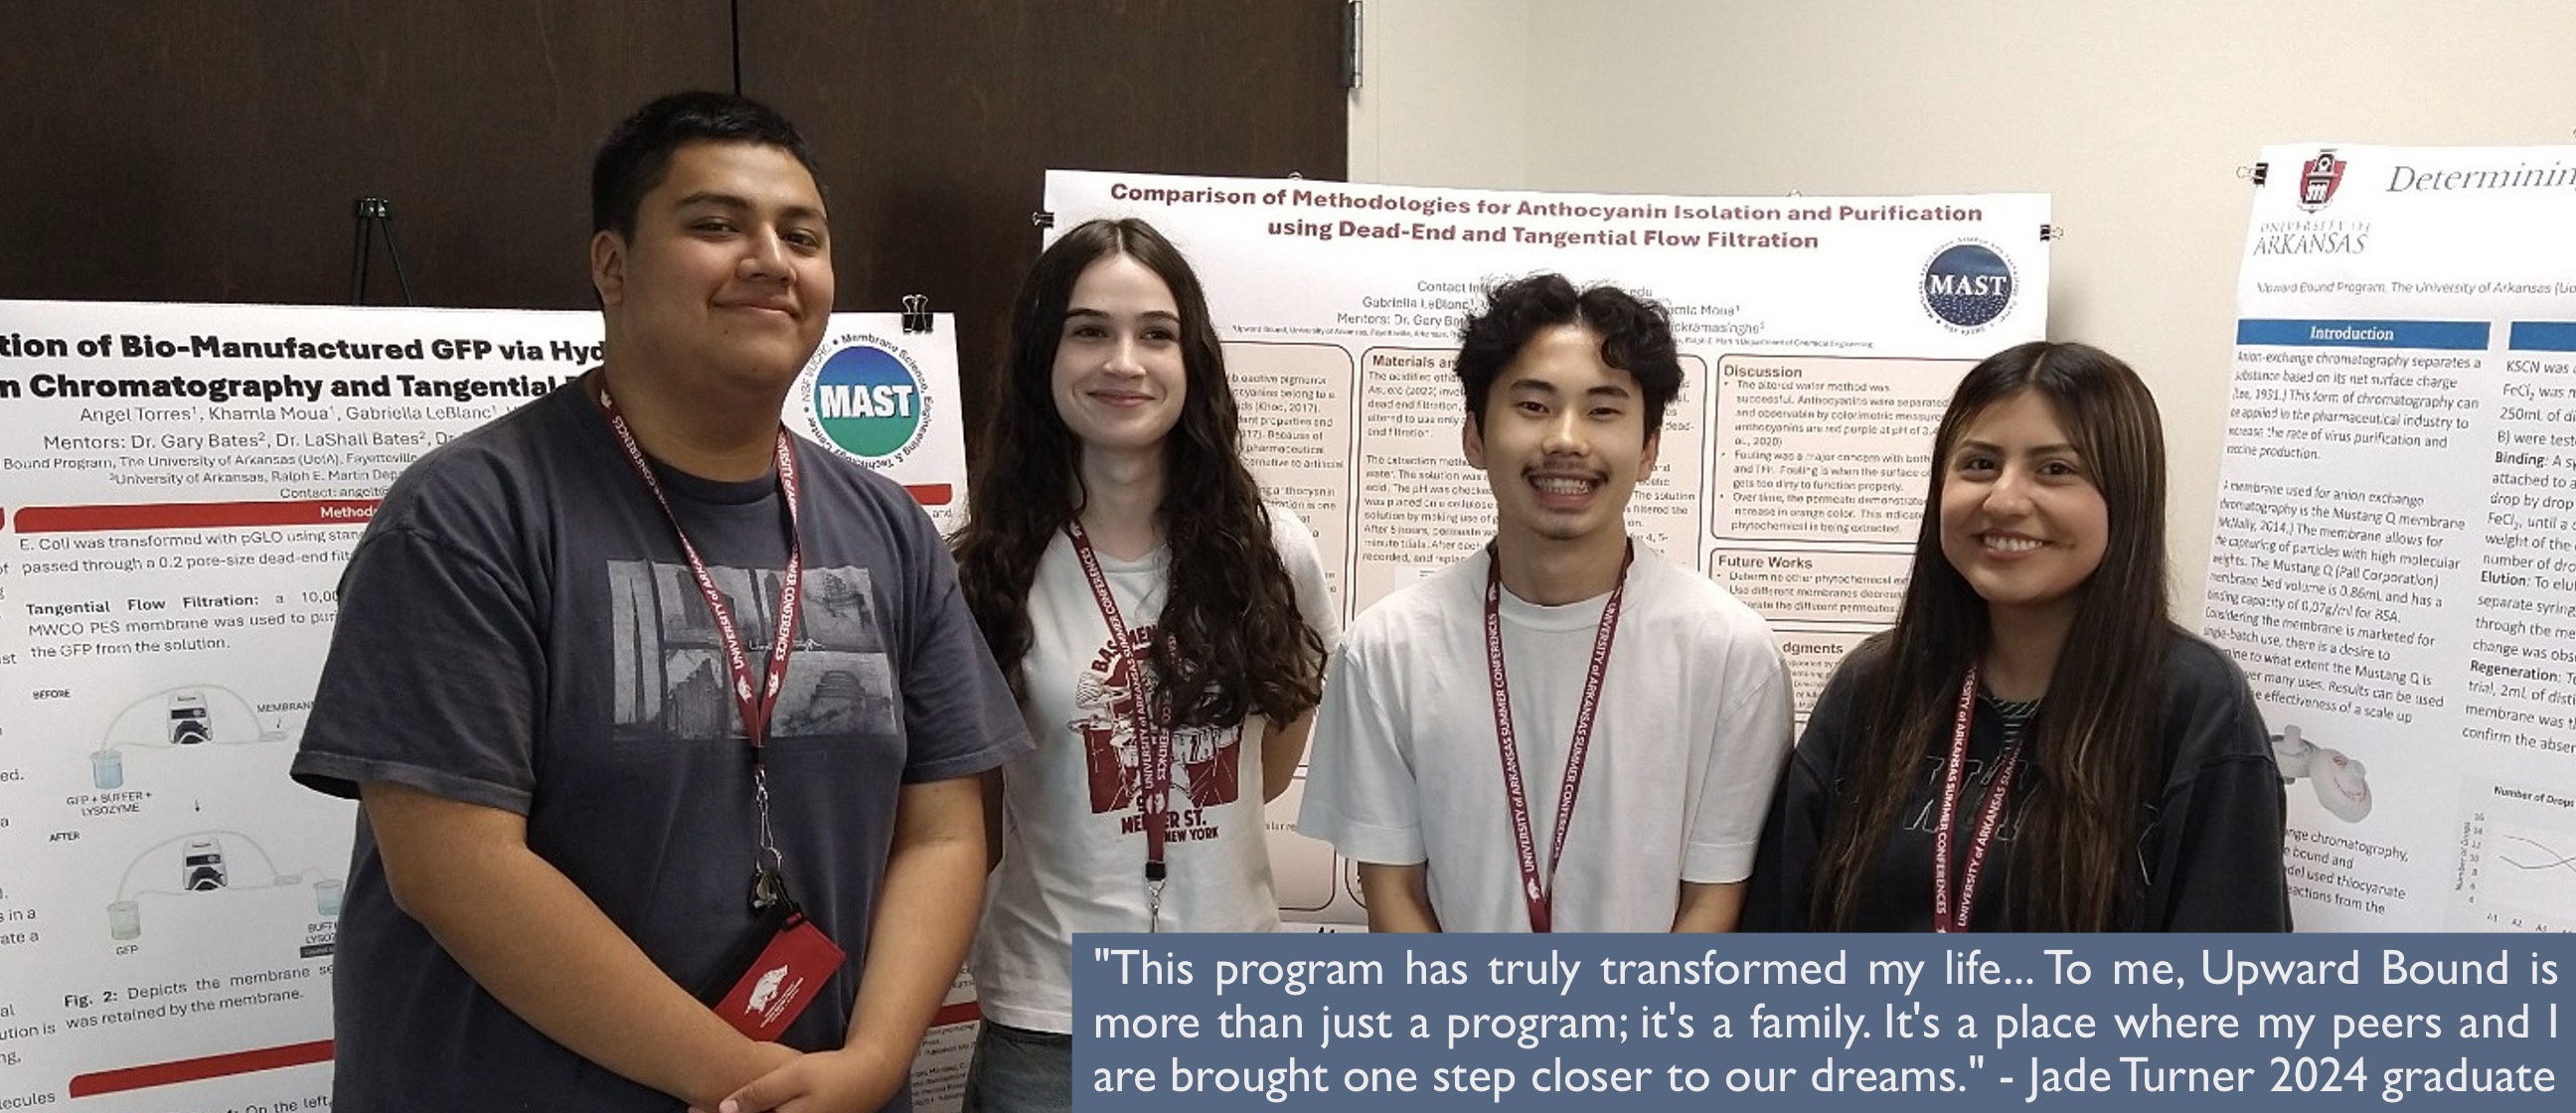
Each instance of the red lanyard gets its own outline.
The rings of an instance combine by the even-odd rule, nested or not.
[[[1634,543],[1624,554],[1619,576],[1600,617],[1567,756],[1546,872],[1542,879],[1537,863],[1531,815],[1518,759],[1501,636],[1499,553],[1488,545],[1489,568],[1484,607],[1485,644],[1495,725],[1509,809],[1531,929],[1538,934],[1551,932],[1553,882],[1567,840],[1620,610]]]
[[[1960,879],[1954,909],[1950,879],[1951,846],[1958,799],[1964,787],[1965,767],[1979,670],[1972,666],[1963,684],[1954,721],[1954,729],[1935,836],[1934,859],[1935,932],[1969,932],[1971,909],[1982,868],[2005,809],[2022,742],[2022,733],[2017,731],[1999,758],[1999,768],[1991,778]]]
[[[1174,755],[1171,731],[1149,705],[1159,701],[1149,680],[1150,659],[1141,655],[1143,647],[1130,646],[1128,632],[1095,551],[1078,521],[1068,521],[1066,529],[1117,653],[1138,655],[1130,660],[1130,715],[1138,753],[1138,797],[1144,818],[1147,852],[1144,874],[1158,916],[1161,885],[1166,875],[1165,856]]]
[[[756,758],[759,753],[787,673],[800,602],[801,550],[797,534],[799,516],[797,472],[790,439],[783,426],[778,433],[774,448],[779,483],[788,511],[788,555],[781,583],[777,625],[772,638],[764,684],[755,679],[731,608],[687,535],[663,488],[603,383],[597,398],[627,459],[668,518],[721,637],[744,732]]]

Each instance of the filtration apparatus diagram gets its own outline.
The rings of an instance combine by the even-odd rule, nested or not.
[[[226,686],[201,684],[173,687],[139,698],[116,716],[89,757],[92,784],[101,791],[123,788],[127,778],[126,751],[188,750],[219,745],[246,745],[286,741],[289,733],[281,726],[263,726],[249,703]]]
[[[142,937],[144,898],[202,900],[237,891],[284,888],[311,884],[315,915],[334,919],[339,914],[345,881],[316,866],[285,874],[256,839],[235,830],[198,830],[175,836],[148,847],[127,866],[107,911],[111,938],[124,943]],[[248,875],[241,872],[245,857],[255,859],[262,874]]]
[[[2279,772],[2286,784],[2307,778],[2322,808],[2347,823],[2358,823],[2371,812],[2372,798],[2363,763],[2332,747],[2322,746],[2304,737],[2300,726],[2288,724],[2271,741]]]

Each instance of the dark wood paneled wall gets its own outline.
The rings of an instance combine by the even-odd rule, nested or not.
[[[1010,293],[1037,246],[1029,221],[1048,167],[1338,179],[1345,175],[1346,103],[1338,86],[1341,2],[1327,0],[987,0],[897,4],[888,0],[380,0],[362,5],[233,0],[125,0],[98,4],[11,5],[0,25],[13,54],[0,85],[0,297],[294,303],[346,301],[357,196],[389,197],[402,261],[420,305],[581,309],[593,304],[584,268],[589,151],[614,120],[660,91],[731,86],[738,52],[744,90],[796,118],[815,144],[835,212],[841,308],[887,309],[912,291],[959,315],[968,413],[981,413]],[[391,266],[379,242],[368,274],[369,302],[400,301]]]
[[[263,0],[121,0],[117,3],[16,5],[0,21],[0,40],[15,43],[0,97],[10,108],[0,126],[0,186],[14,202],[0,207],[0,297],[306,303],[346,302],[357,196],[389,197],[403,264],[421,305],[572,308],[591,305],[582,246],[587,236],[587,154],[610,123],[652,95],[679,86],[726,87],[731,79],[729,6],[721,2],[622,3],[617,0],[396,0],[359,4],[280,3]],[[393,271],[379,243],[367,287],[371,304],[400,303]]]
[[[967,410],[980,415],[988,378],[1006,344],[1008,303],[1039,242],[1028,216],[1041,207],[1043,170],[1054,168],[1341,179],[1347,174],[1347,102],[1339,85],[1341,3],[1306,0],[1078,0],[1060,3],[990,0],[903,4],[776,0],[743,6],[744,90],[791,115],[816,143],[831,193],[843,296],[879,308],[912,291],[959,315]]]

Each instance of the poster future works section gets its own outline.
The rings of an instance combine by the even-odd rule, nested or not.
[[[353,829],[351,805],[295,786],[286,776],[337,615],[335,586],[384,489],[419,455],[577,376],[601,358],[597,313],[0,302],[0,824],[0,1109],[69,1104],[110,1113],[315,1108],[329,1095],[330,974]],[[963,499],[952,324],[906,334],[894,314],[837,316],[786,406],[791,427],[903,482],[935,516]],[[929,1099],[953,1093],[963,1048],[933,1045],[922,1076]]]
[[[2393,148],[2315,144],[2267,148],[2239,288],[2240,321],[2204,629],[2244,665],[2270,725],[2291,798],[2290,881],[2300,927],[2381,931],[2576,929],[2576,486],[2576,148]]]
[[[1553,269],[1580,285],[1610,282],[1668,305],[1687,381],[1664,420],[1656,468],[1629,503],[1631,534],[1675,562],[1705,571],[1766,617],[1781,636],[1802,710],[1846,649],[1893,619],[1922,505],[1932,433],[1949,395],[1971,361],[2045,334],[2048,198],[2037,195],[1869,198],[1707,198],[1469,190],[1287,180],[1198,178],[1055,171],[1046,180],[1055,234],[1092,217],[1143,217],[1188,255],[1208,292],[1243,418],[1246,455],[1265,490],[1311,524],[1346,614],[1479,549],[1493,531],[1489,481],[1462,459],[1463,396],[1452,372],[1459,326],[1490,283]],[[1273,804],[1274,879],[1291,918],[1356,920],[1356,888],[1326,848],[1285,831],[1300,798],[1295,788]]]

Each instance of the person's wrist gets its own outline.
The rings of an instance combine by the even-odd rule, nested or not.
[[[691,1103],[694,1109],[716,1110],[720,1102],[754,1081],[799,1058],[802,1053],[784,1045],[744,1038],[735,1046],[725,1077],[713,1080],[717,1087],[712,1093],[693,1097]]]
[[[897,1054],[881,1040],[869,1038],[866,1033],[854,1030],[846,1045],[834,1055],[836,1063],[853,1092],[862,1095],[871,1108],[889,1099],[903,1082],[910,1065],[910,1054]]]

